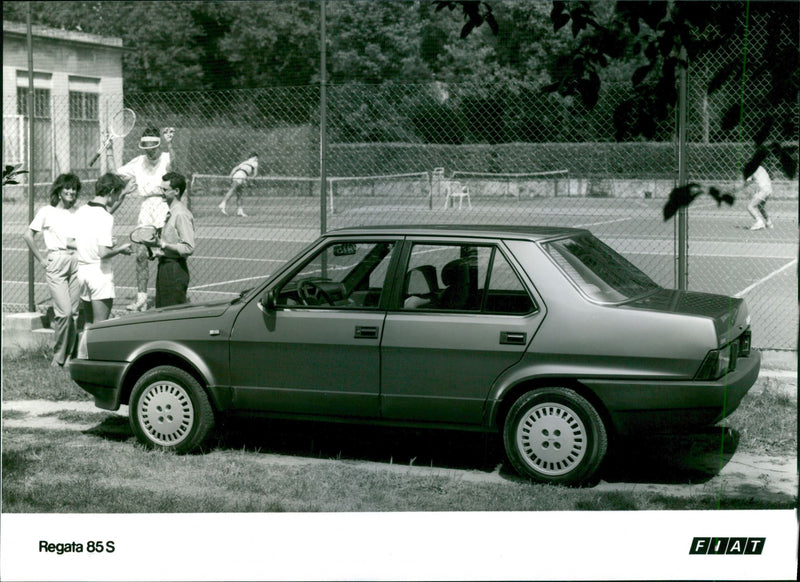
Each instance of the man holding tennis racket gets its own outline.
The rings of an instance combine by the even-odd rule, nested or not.
[[[165,224],[168,207],[162,197],[160,188],[163,175],[171,170],[174,164],[174,155],[173,146],[174,128],[166,128],[163,133],[163,140],[169,150],[165,153],[160,150],[162,141],[160,131],[156,128],[151,127],[144,130],[139,143],[139,148],[144,153],[134,158],[116,171],[127,183],[126,189],[111,211],[115,212],[129,190],[135,188],[142,202],[137,221],[138,226],[152,225],[160,229]],[[144,311],[147,307],[149,272],[148,254],[145,246],[136,244],[136,262],[137,300],[125,308],[131,311]]]
[[[177,172],[168,172],[162,178],[160,188],[163,198],[169,209],[164,227],[157,242],[158,267],[156,281],[155,308],[186,303],[188,286],[190,278],[186,259],[194,252],[195,241],[193,215],[183,203],[182,198],[186,189],[186,178]]]

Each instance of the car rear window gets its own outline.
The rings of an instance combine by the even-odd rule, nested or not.
[[[643,272],[610,247],[591,234],[583,234],[545,243],[544,248],[567,275],[589,298],[601,302],[621,302],[640,297],[661,288]]]

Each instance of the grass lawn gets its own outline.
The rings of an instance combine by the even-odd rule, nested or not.
[[[86,400],[91,401],[92,397],[71,380],[68,371],[48,365],[52,358],[52,347],[45,342],[37,348],[23,349],[13,357],[3,355],[2,368],[2,388],[3,400],[29,400],[42,399],[56,401],[79,401]]]
[[[732,454],[734,450],[758,454],[795,456],[797,448],[797,402],[769,388],[746,396],[738,410],[720,426],[687,437],[639,439],[619,445],[600,474],[605,481],[632,484],[624,493],[531,484],[517,477],[507,467],[499,439],[479,434],[266,420],[230,420],[213,449],[205,454],[179,456],[150,451],[136,444],[126,418],[102,411],[53,413],[54,418],[91,427],[85,430],[3,427],[3,512],[89,512],[112,513],[168,512],[265,512],[614,510],[794,508],[795,500],[765,505],[754,498],[720,498],[715,489],[683,496],[665,495],[635,487],[653,476],[663,479],[665,469],[676,482],[702,483],[714,476],[682,470],[680,460],[698,454]],[[62,370],[48,367],[46,356],[33,350],[3,362],[3,399],[90,400]],[[19,414],[3,412],[4,420],[19,419]],[[502,478],[485,479],[497,472]]]

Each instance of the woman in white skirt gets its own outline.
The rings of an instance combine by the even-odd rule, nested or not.
[[[128,186],[109,211],[113,214],[122,202],[130,187],[134,185],[138,196],[142,201],[138,216],[138,226],[151,225],[161,228],[165,224],[168,207],[162,198],[160,188],[163,175],[174,168],[174,153],[172,145],[174,128],[166,128],[162,135],[169,151],[163,153],[160,149],[162,141],[158,128],[151,127],[144,130],[139,143],[139,149],[144,152],[115,171],[127,182]],[[137,300],[126,307],[131,311],[143,311],[147,309],[149,270],[149,256],[145,246],[136,244],[136,262]]]

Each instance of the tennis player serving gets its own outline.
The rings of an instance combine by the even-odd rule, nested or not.
[[[258,172],[258,154],[254,152],[250,154],[249,158],[234,167],[230,174],[232,182],[231,188],[227,191],[218,207],[223,215],[227,215],[226,204],[230,197],[236,193],[236,202],[237,208],[236,215],[240,217],[247,217],[247,214],[243,211],[242,200],[243,188],[247,185],[248,180],[256,176]]]
[[[170,127],[164,129],[162,135],[157,128],[150,127],[144,130],[139,143],[139,149],[144,152],[115,171],[127,182],[125,193],[110,211],[114,212],[118,208],[127,193],[134,188],[142,201],[137,221],[138,226],[152,225],[159,229],[164,226],[169,209],[161,194],[162,176],[173,169],[175,162],[173,143],[175,129]],[[147,310],[149,273],[148,251],[144,245],[136,244],[136,264],[137,300],[126,307],[129,311],[142,311]],[[162,136],[168,152],[161,152]]]

